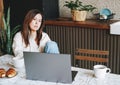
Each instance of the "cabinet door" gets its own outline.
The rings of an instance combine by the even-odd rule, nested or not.
[[[53,19],[55,19],[59,17],[59,5],[58,1],[60,0],[43,0],[43,12],[46,20]]]

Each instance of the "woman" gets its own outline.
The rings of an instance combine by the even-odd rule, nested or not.
[[[51,40],[47,34],[48,33],[46,33],[42,31],[43,29],[43,17],[40,11],[36,9],[33,9],[29,11],[25,17],[23,24],[23,27],[21,31],[17,33],[16,34],[13,40],[13,46],[12,46],[15,57],[23,57],[23,51],[35,52],[39,52],[54,53],[59,53],[59,51],[56,43],[52,41]]]

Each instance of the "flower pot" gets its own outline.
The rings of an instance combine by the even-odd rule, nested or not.
[[[73,21],[85,21],[86,20],[87,12],[88,11],[83,11],[75,10],[71,10],[72,17]]]

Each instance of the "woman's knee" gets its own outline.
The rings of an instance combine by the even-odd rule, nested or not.
[[[50,41],[46,43],[45,50],[44,49],[45,53],[60,53],[59,50],[57,43],[54,41]]]

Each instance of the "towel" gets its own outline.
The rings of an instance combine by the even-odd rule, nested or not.
[[[119,35],[120,35],[120,21],[110,24],[110,34]]]

